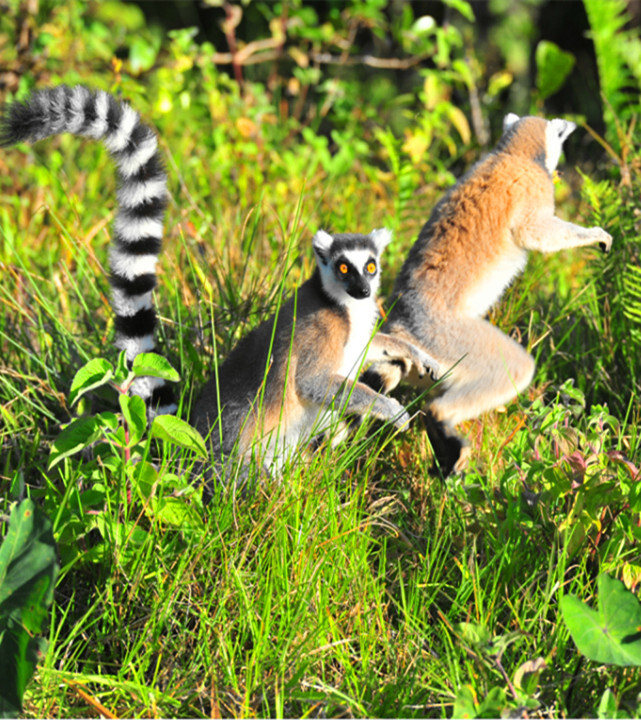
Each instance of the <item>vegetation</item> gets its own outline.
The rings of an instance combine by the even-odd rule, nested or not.
[[[621,596],[634,626],[641,575],[640,372],[641,341],[639,63],[641,39],[626,22],[624,0],[585,0],[603,97],[597,118],[589,103],[571,111],[584,126],[568,143],[583,175],[568,164],[557,188],[560,213],[586,225],[602,224],[615,238],[609,258],[590,249],[531,259],[524,274],[492,313],[494,323],[520,337],[537,358],[537,374],[529,392],[509,406],[464,426],[474,452],[469,472],[444,482],[429,473],[432,454],[419,420],[403,435],[372,424],[336,450],[328,448],[241,496],[232,486],[205,506],[189,472],[203,449],[183,426],[148,428],[138,403],[123,392],[131,378],[109,343],[112,331],[104,266],[115,199],[114,173],[103,148],[68,137],[0,152],[0,478],[6,542],[25,496],[50,517],[60,562],[44,655],[23,698],[28,716],[500,716],[638,716],[638,670],[617,660],[639,657],[636,627],[618,629],[606,658],[576,633],[577,615],[597,624]],[[319,6],[302,2],[219,4],[220,35],[208,39],[188,28],[164,32],[132,4],[9,0],[0,18],[0,75],[5,101],[37,85],[80,82],[123,94],[159,131],[172,189],[157,301],[162,321],[161,349],[180,375],[182,419],[215,363],[312,270],[310,239],[315,230],[360,231],[387,225],[396,237],[386,256],[384,295],[435,200],[496,137],[505,111],[551,113],[576,70],[571,50],[536,34],[547,7],[543,2],[489,2],[483,41],[473,23],[480,6],[457,0],[435,4],[434,16],[415,16],[411,5],[356,0]],[[161,361],[146,358],[142,370],[174,375]],[[14,615],[12,621],[35,635],[40,627]]]

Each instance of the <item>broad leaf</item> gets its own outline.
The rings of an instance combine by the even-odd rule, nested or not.
[[[475,718],[477,715],[477,700],[475,692],[471,685],[464,685],[458,689],[454,701],[453,713],[452,717],[457,718]]]
[[[137,377],[149,376],[156,377],[172,382],[178,382],[180,379],[178,372],[173,368],[167,359],[162,356],[155,353],[141,353],[135,357],[132,366],[132,370]]]
[[[599,663],[623,666],[641,666],[641,605],[634,594],[627,590],[622,582],[603,573],[598,576],[598,610],[593,610],[575,596],[569,595],[564,596],[561,602],[562,613],[571,635],[579,650],[589,659]]]
[[[21,712],[22,698],[27,684],[33,674],[37,662],[46,648],[46,642],[37,636],[41,631],[53,598],[53,590],[58,570],[55,548],[50,520],[28,499],[13,507],[10,515],[8,531],[0,547],[0,678],[0,717],[14,717]]]
[[[486,646],[491,642],[492,636],[490,632],[485,626],[468,622],[463,622],[458,624],[457,623],[457,628],[461,633],[461,637],[467,644],[477,646]]]
[[[575,58],[571,53],[564,51],[552,42],[543,40],[538,43],[535,55],[537,70],[536,84],[541,99],[545,99],[559,90],[565,82],[575,63]]]
[[[130,447],[138,443],[143,436],[147,428],[147,411],[145,401],[140,397],[121,394],[119,397],[119,401],[122,412],[129,431],[129,437],[127,445]]]
[[[83,395],[89,391],[105,384],[109,382],[114,376],[113,366],[106,359],[100,358],[94,358],[78,370],[71,384],[69,400],[72,405]]]
[[[203,458],[207,458],[207,452],[204,440],[199,432],[193,427],[184,421],[172,415],[159,415],[154,418],[151,429],[151,436],[171,442],[182,447],[193,451]]]
[[[84,449],[100,438],[105,430],[115,430],[118,425],[118,419],[116,414],[105,412],[92,417],[85,417],[76,419],[61,432],[55,440],[52,447],[48,469],[51,469],[62,460]]]
[[[129,376],[129,369],[126,357],[126,353],[123,349],[119,354],[116,364],[114,374],[114,382],[118,385],[122,385],[126,380]]]

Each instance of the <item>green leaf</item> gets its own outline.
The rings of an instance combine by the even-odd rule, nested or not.
[[[143,436],[147,428],[147,411],[145,401],[141,398],[137,396],[130,396],[123,394],[119,394],[119,401],[122,412],[129,431],[129,438],[127,446],[130,447],[138,443]]]
[[[170,442],[195,452],[205,460],[208,456],[204,440],[199,432],[193,427],[184,421],[172,415],[161,415],[154,418],[151,429],[151,436]]]
[[[458,689],[455,697],[452,718],[474,718],[477,716],[476,695],[471,685],[465,685]]]
[[[196,508],[183,498],[171,497],[166,497],[158,501],[154,507],[154,517],[158,520],[169,525],[182,528],[200,529],[203,525],[202,517]]]
[[[131,41],[129,47],[129,62],[132,73],[137,74],[151,69],[155,62],[158,52],[158,48],[149,40],[137,35]]]
[[[69,400],[72,405],[83,395],[89,391],[107,383],[114,377],[113,366],[106,359],[100,358],[94,358],[78,370],[71,384]]]
[[[131,32],[144,31],[146,23],[144,13],[138,6],[125,4],[111,0],[107,0],[97,4],[95,14],[95,16],[106,23],[111,26],[116,25],[121,29],[125,29]]]
[[[616,718],[626,718],[629,716],[625,713],[618,712],[616,698],[611,689],[607,688],[604,692],[601,698],[598,709],[597,717],[604,720]]]
[[[499,687],[491,688],[486,697],[481,703],[478,709],[478,716],[482,718],[497,718],[502,716],[502,712],[506,709],[507,703],[507,697],[504,689]]]
[[[562,87],[575,64],[575,57],[570,53],[562,50],[553,42],[542,40],[537,45],[535,56],[537,68],[537,74],[536,83],[539,95],[543,100],[555,93]]]
[[[155,353],[141,353],[134,358],[132,369],[136,377],[148,376],[157,377],[172,382],[178,382],[180,379],[178,372],[173,368],[167,359],[162,356]]]
[[[477,646],[487,646],[493,638],[490,632],[485,626],[468,622],[457,623],[457,628],[461,633],[462,640],[470,645]]]
[[[105,430],[115,430],[118,425],[118,418],[114,413],[104,412],[92,417],[85,417],[76,419],[62,431],[54,441],[51,451],[48,469],[51,469],[62,460],[84,449],[100,438]]]
[[[487,94],[493,98],[497,96],[505,89],[511,85],[514,79],[513,75],[506,70],[502,70],[493,74],[488,81]]]
[[[577,648],[589,659],[599,663],[623,666],[641,666],[641,605],[634,594],[627,590],[622,582],[603,573],[598,576],[598,611],[593,610],[575,596],[571,595],[564,596],[561,602],[562,614]]]
[[[117,384],[122,385],[127,379],[129,375],[129,370],[126,357],[126,352],[122,350],[120,354],[119,354],[116,366],[114,379]]]
[[[53,590],[58,571],[55,547],[50,520],[28,499],[14,506],[11,512],[8,530],[0,548],[0,678],[0,717],[14,717],[21,712],[22,698],[27,684],[33,674],[37,662],[46,649],[46,642],[34,636],[40,633],[53,597]]]
[[[475,23],[475,16],[471,4],[465,0],[444,0],[444,4],[452,8],[460,13],[464,18],[470,22]]]
[[[543,657],[537,657],[536,659],[527,661],[521,664],[515,673],[513,683],[516,688],[531,696],[536,690],[538,683],[540,673],[547,667]]]

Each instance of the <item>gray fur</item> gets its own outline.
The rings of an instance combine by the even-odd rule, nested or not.
[[[333,235],[319,231],[313,241],[319,268],[280,309],[277,317],[272,317],[246,336],[235,348],[206,385],[193,410],[192,421],[203,434],[209,434],[212,455],[219,470],[229,461],[241,457],[246,463],[252,456],[270,471],[276,469],[314,436],[328,430],[342,414],[369,415],[403,428],[409,420],[409,415],[397,401],[379,394],[355,379],[365,359],[366,347],[374,331],[378,313],[375,298],[379,272],[378,260],[387,239],[377,235]],[[398,359],[417,368],[419,373],[436,372],[436,364],[424,353],[405,342],[378,334],[370,344],[371,357]],[[352,278],[342,278],[338,268],[345,263],[350,263]],[[367,272],[371,261],[376,265],[376,273]],[[363,258],[363,268],[351,264]]]

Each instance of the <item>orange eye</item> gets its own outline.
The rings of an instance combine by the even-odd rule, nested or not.
[[[374,274],[376,271],[376,264],[373,262],[369,262],[366,267],[367,272],[370,274]]]
[[[339,265],[339,271],[341,274],[345,275],[347,274],[349,269],[347,265],[348,264],[343,263]]]

